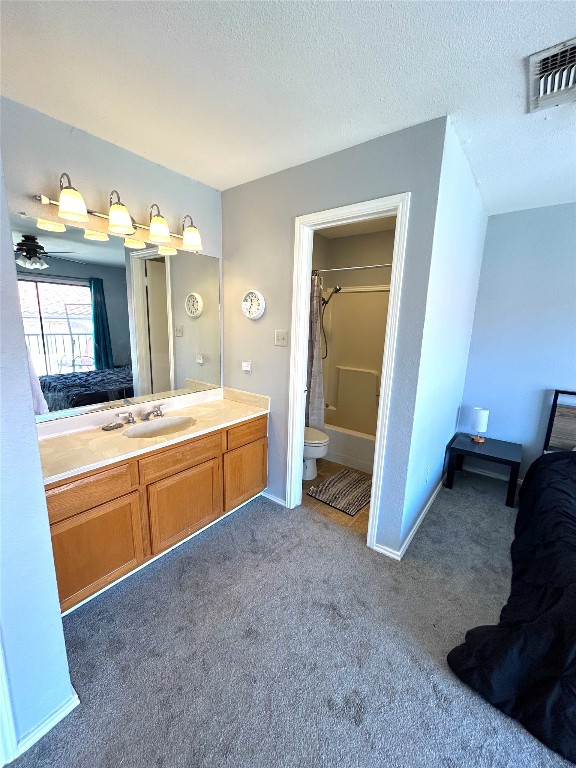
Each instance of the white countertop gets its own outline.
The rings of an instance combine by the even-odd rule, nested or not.
[[[151,450],[170,446],[189,439],[268,413],[270,407],[225,398],[172,410],[166,415],[173,416],[186,416],[194,418],[195,422],[192,426],[170,435],[142,438],[129,438],[122,435],[128,426],[112,431],[103,431],[100,426],[43,438],[39,440],[44,483],[47,484],[69,478],[79,473],[104,467],[109,464],[142,455]]]

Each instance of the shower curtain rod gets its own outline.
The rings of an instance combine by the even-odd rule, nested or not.
[[[312,275],[322,272],[347,271],[356,270],[360,270],[376,268],[392,267],[392,263],[388,264],[381,264],[358,266],[337,268],[323,269],[313,270]]]

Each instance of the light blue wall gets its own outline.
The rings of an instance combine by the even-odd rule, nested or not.
[[[269,468],[269,491],[277,497],[285,499],[286,479],[289,379],[289,348],[274,347],[274,329],[290,329],[294,254],[294,221],[297,216],[409,191],[411,201],[394,376],[397,383],[392,397],[390,413],[390,439],[383,479],[383,505],[377,537],[377,543],[396,549],[400,546],[404,500],[404,490],[409,456],[436,215],[436,207],[447,119],[441,118],[366,143],[228,190],[223,193],[224,353],[224,384],[271,396]],[[243,317],[240,308],[241,296],[250,288],[261,289],[266,299],[266,311],[260,321],[253,322]],[[241,371],[241,360],[252,360],[253,373],[249,377]]]
[[[456,431],[459,409],[462,399],[486,227],[486,218],[481,197],[468,163],[452,125],[448,122],[445,140],[428,289],[411,447],[405,494],[402,537],[404,541],[432,493],[441,481],[446,445]]]
[[[523,474],[527,466],[541,453],[553,388],[576,390],[576,204],[567,204],[493,216],[489,219],[459,428],[469,430],[471,409],[476,405],[490,409],[488,436],[522,443],[524,448]]]
[[[0,178],[1,217],[0,240],[0,470],[0,615],[1,641],[16,736],[19,740],[73,697],[69,675],[60,614],[46,505],[25,349],[24,335],[17,294],[14,290],[16,274],[3,174]]]
[[[32,216],[46,216],[46,210],[31,198],[41,192],[57,198],[59,173],[67,171],[91,208],[106,211],[110,190],[118,189],[136,221],[147,221],[149,204],[158,202],[173,231],[178,231],[183,215],[191,214],[201,232],[205,253],[221,256],[221,197],[220,192],[8,99],[1,98],[1,154],[4,161],[3,207],[1,251],[1,329],[1,476],[0,613],[2,636],[18,739],[50,716],[71,692],[63,640],[35,424],[29,388],[22,323],[17,301],[17,283],[6,203],[11,212],[23,212]],[[190,262],[172,278],[193,285],[194,273]]]

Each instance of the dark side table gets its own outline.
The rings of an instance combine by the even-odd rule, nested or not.
[[[519,472],[522,456],[522,444],[515,443],[488,438],[482,443],[474,443],[467,433],[458,433],[447,446],[448,458],[448,466],[445,487],[451,489],[453,485],[455,470],[462,470],[464,456],[473,456],[488,461],[509,466],[510,472],[506,502],[507,506],[514,507]]]

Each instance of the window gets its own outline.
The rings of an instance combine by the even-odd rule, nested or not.
[[[47,281],[19,280],[18,285],[25,336],[37,375],[55,374],[94,370],[93,323],[90,289],[88,285]]]

